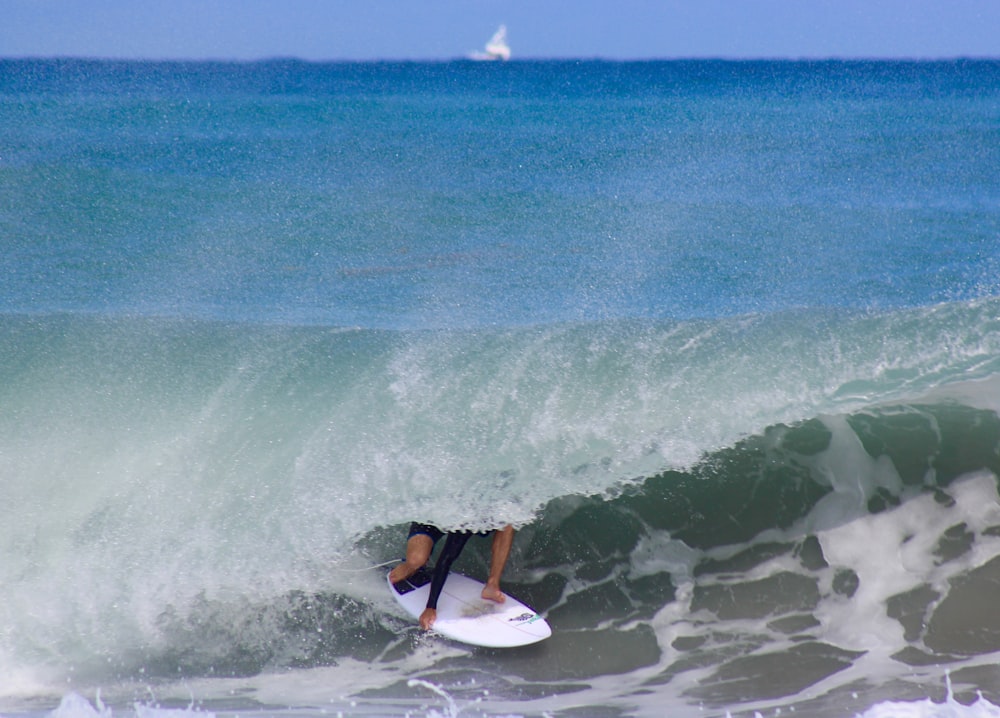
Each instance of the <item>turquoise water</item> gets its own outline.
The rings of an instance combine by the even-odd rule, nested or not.
[[[522,63],[496,68],[464,63],[384,65],[170,65],[10,62],[4,64],[4,219],[7,237],[5,306],[14,311],[88,311],[401,329],[563,322],[607,318],[680,319],[822,307],[895,308],[989,295],[996,286],[996,63],[890,64],[796,63]]]
[[[806,710],[812,715],[849,716],[889,701],[944,696],[946,668],[958,696],[999,699],[1000,624],[981,605],[1000,553],[996,479],[1000,466],[1000,63],[582,62],[305,64],[143,63],[0,61],[0,569],[0,712],[51,711],[71,689],[126,707],[147,697],[235,712],[276,706],[380,714],[440,710],[444,695],[466,713],[543,715],[590,709],[644,715]],[[510,521],[521,528],[507,574],[512,592],[547,614],[555,636],[527,652],[479,652],[417,634],[391,603],[376,565],[396,558],[412,519],[479,529]],[[482,572],[486,550],[470,544],[463,569]]]

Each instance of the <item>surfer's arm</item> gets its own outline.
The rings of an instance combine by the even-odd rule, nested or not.
[[[464,533],[449,533],[436,564],[433,573],[430,590],[426,607],[436,610],[437,602],[452,564],[460,554],[472,533],[462,532]]]

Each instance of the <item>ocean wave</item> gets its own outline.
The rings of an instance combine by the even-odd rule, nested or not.
[[[579,681],[620,674],[648,674],[634,686],[678,684],[678,693],[710,705],[723,706],[809,694],[815,684],[840,691],[857,683],[836,681],[879,654],[902,674],[948,661],[960,683],[1000,649],[1000,625],[977,611],[963,621],[983,583],[994,579],[1000,520],[995,504],[1000,462],[1000,419],[994,411],[944,402],[893,406],[774,427],[709,455],[688,470],[668,470],[625,488],[613,496],[562,496],[552,500],[519,533],[505,588],[545,613],[557,632],[542,653],[520,652],[516,661],[480,652],[460,660],[451,670],[481,671],[484,659],[506,678],[492,683],[493,694],[517,698],[529,683],[541,691],[573,691]],[[202,592],[187,602],[176,598],[159,608],[149,632],[131,645],[117,640],[112,659],[84,661],[75,671],[74,681],[98,683],[112,675],[164,686],[181,679],[249,677],[288,670],[308,670],[349,661],[394,663],[412,658],[422,645],[418,632],[384,600],[365,574],[339,566],[328,569],[341,580],[327,589],[293,589],[265,598],[250,590],[235,594]],[[401,551],[406,525],[374,528],[358,540],[357,550],[371,561],[389,561]],[[830,618],[853,602],[874,602],[881,617],[846,633]],[[872,557],[910,552],[904,578],[882,584]],[[489,542],[472,542],[456,568],[472,575],[485,573]],[[781,670],[797,674],[766,696],[755,674]],[[874,625],[887,646],[857,643]],[[399,696],[391,682],[367,697]],[[975,684],[992,697],[1000,688],[978,677]],[[875,683],[865,688],[871,701],[883,695]],[[684,678],[692,670],[700,676],[696,687]]]
[[[507,589],[546,613],[557,632],[537,659],[508,663],[496,693],[576,689],[577,682],[618,674],[676,688],[677,694],[716,705],[767,701],[738,678],[769,666],[811,665],[783,688],[784,696],[844,688],[874,653],[917,672],[934,661],[952,660],[960,680],[994,652],[992,619],[974,613],[977,643],[959,618],[977,587],[991,580],[1000,519],[994,515],[1000,437],[996,299],[884,315],[822,316],[807,313],[685,324],[570,325],[471,333],[401,333],[304,327],[221,325],[169,320],[4,316],[1,466],[5,480],[0,622],[6,637],[0,666],[52,687],[108,680],[156,682],[313,669],[346,661],[410,661],[423,650],[417,633],[382,599],[378,577],[358,568],[398,558],[410,519],[477,528],[512,519],[520,526]],[[867,626],[885,642],[876,647],[840,634],[832,618],[859,596],[883,616]],[[913,574],[880,584],[852,532],[865,534],[873,555],[913,552]],[[459,568],[474,574],[485,569],[486,547],[471,543]],[[595,663],[594,642],[616,646]]]
[[[996,484],[1000,469],[1000,419],[995,412],[949,403],[889,407],[775,427],[706,457],[689,471],[666,471],[613,496],[564,496],[551,501],[518,536],[505,588],[545,613],[556,634],[542,647],[508,654],[481,650],[424,667],[458,697],[472,699],[459,678],[493,671],[497,677],[487,685],[493,698],[524,699],[525,694],[574,692],[584,682],[610,675],[626,676],[637,695],[650,686],[676,686],[677,696],[718,708],[799,699],[817,706],[850,692],[871,704],[898,694],[900,681],[947,662],[963,695],[969,681],[995,701],[1000,685],[981,676],[1000,649],[1000,625],[978,606],[984,587],[996,578],[1000,531]],[[146,675],[168,677],[181,666],[195,675],[246,675],[295,668],[314,668],[350,660],[394,663],[411,658],[423,648],[419,632],[376,595],[360,601],[335,592],[306,594],[295,590],[263,605],[199,600],[189,614],[160,617],[171,648],[162,655],[162,669]],[[359,550],[374,561],[399,554],[406,525],[378,529],[360,539]],[[485,575],[489,542],[472,542],[456,568],[466,573]],[[370,699],[413,695],[392,680],[363,694]],[[877,682],[859,679],[875,665],[881,677]],[[903,566],[882,563],[901,554]]]

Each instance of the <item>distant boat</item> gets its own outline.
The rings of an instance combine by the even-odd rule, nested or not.
[[[483,52],[474,52],[470,57],[475,60],[481,60],[494,61],[496,60],[505,61],[510,59],[511,52],[506,40],[506,29],[505,25],[501,25],[498,29],[486,44]]]

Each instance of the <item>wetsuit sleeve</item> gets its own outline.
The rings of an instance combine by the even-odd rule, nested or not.
[[[432,579],[431,586],[426,607],[436,610],[438,598],[443,587],[452,564],[460,554],[472,534],[465,532],[461,533],[449,533],[435,566]]]

